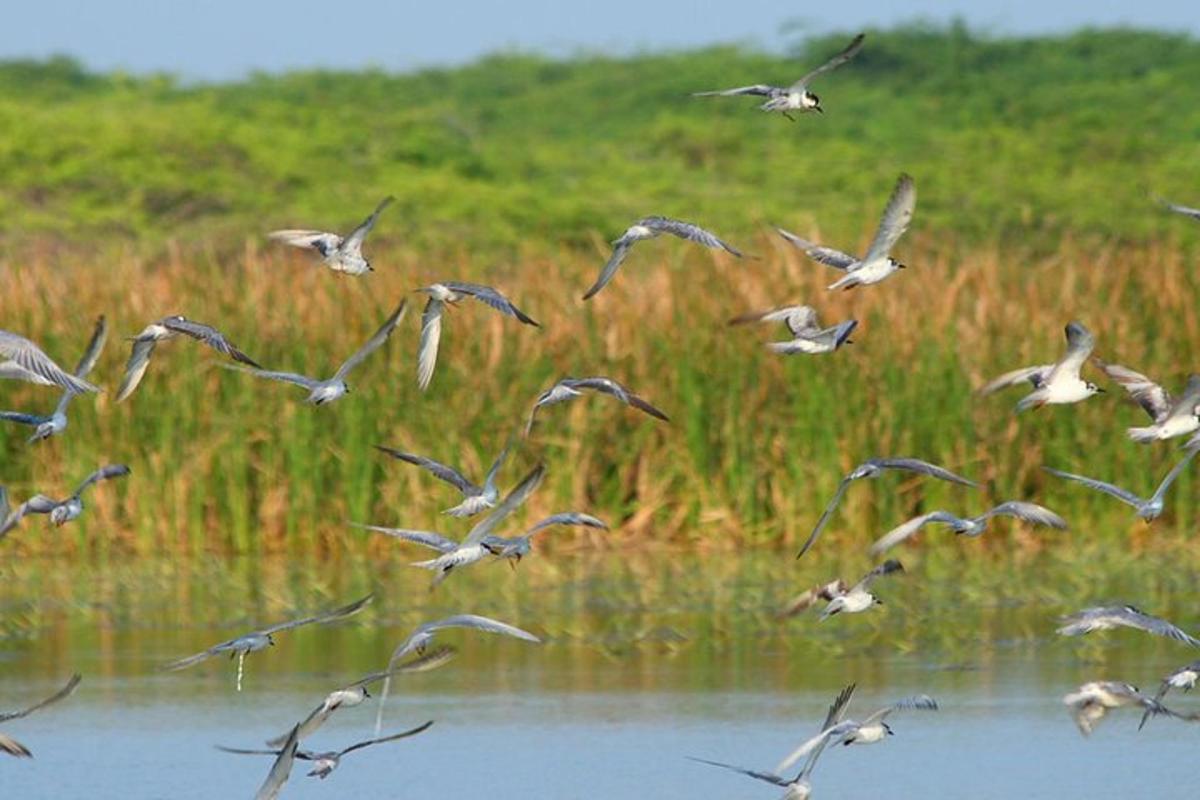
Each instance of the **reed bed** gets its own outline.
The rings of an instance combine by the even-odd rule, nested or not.
[[[81,520],[57,531],[32,517],[3,543],[12,553],[93,557],[155,553],[190,559],[211,553],[282,553],[307,560],[394,553],[399,544],[349,528],[349,520],[436,530],[458,537],[470,526],[437,513],[453,502],[452,490],[420,471],[381,456],[372,444],[400,446],[458,465],[478,476],[523,420],[538,393],[564,375],[606,374],[629,385],[672,416],[663,425],[601,397],[546,409],[502,477],[507,484],[540,458],[549,476],[523,516],[583,509],[613,523],[613,533],[547,533],[537,547],[646,548],[665,544],[703,552],[750,546],[791,549],[804,539],[844,471],[871,455],[916,455],[985,481],[982,493],[897,475],[853,487],[816,552],[854,552],[909,515],[938,507],[976,513],[995,500],[1032,498],[1068,517],[1072,531],[1018,530],[999,521],[983,540],[966,542],[932,529],[908,547],[914,556],[951,557],[965,546],[1003,559],[1104,548],[1195,553],[1196,480],[1186,473],[1171,493],[1168,514],[1148,528],[1119,503],[1045,476],[1041,464],[1082,472],[1148,492],[1178,455],[1176,444],[1135,445],[1123,436],[1143,415],[1116,391],[1078,406],[1013,415],[1017,392],[979,399],[973,390],[999,371],[1058,358],[1066,321],[1079,318],[1096,333],[1098,354],[1180,387],[1191,369],[1191,346],[1199,337],[1194,269],[1187,248],[1176,242],[1124,246],[1066,240],[1051,256],[1031,256],[1012,246],[961,246],[919,232],[900,247],[908,268],[880,287],[827,293],[831,273],[768,234],[740,238],[758,257],[741,261],[662,241],[639,246],[611,286],[587,304],[578,300],[608,251],[533,246],[506,264],[453,250],[434,258],[385,243],[372,252],[377,271],[361,280],[330,274],[300,254],[248,243],[239,250],[170,247],[157,257],[36,247],[0,264],[2,327],[31,335],[62,363],[75,363],[98,314],[107,314],[113,333],[94,375],[109,391],[76,402],[66,435],[29,447],[24,429],[6,425],[0,438],[0,478],[18,502],[34,490],[62,496],[99,462],[130,464],[132,478],[97,487]],[[161,344],[139,391],[121,405],[112,401],[129,347],[121,338],[172,312],[214,324],[266,367],[327,375],[360,345],[401,297],[409,297],[409,314],[389,344],[350,376],[352,394],[328,408],[308,407],[298,389],[223,370],[211,352],[184,340]],[[448,313],[438,369],[428,393],[416,391],[415,359],[422,297],[410,291],[433,280],[454,278],[494,284],[543,325],[533,330],[470,302]],[[726,327],[728,317],[788,302],[813,303],[828,323],[851,316],[861,321],[852,346],[826,357],[776,357],[763,346],[778,330]],[[1,387],[3,407],[39,411],[55,403],[55,391],[8,382]]]

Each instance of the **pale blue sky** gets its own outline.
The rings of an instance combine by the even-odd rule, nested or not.
[[[786,41],[779,30],[785,21],[802,21],[809,32],[887,26],[916,18],[943,20],[959,15],[975,27],[996,32],[1042,32],[1124,24],[1200,34],[1197,0],[906,0],[827,0],[823,2],[783,2],[776,0],[605,0],[599,3],[564,0],[496,0],[492,2],[381,0],[62,0],[14,0],[6,6],[0,32],[0,58],[71,54],[93,68],[172,72],[191,79],[229,79],[255,69],[272,71],[310,67],[356,68],[370,65],[393,69],[459,63],[496,50],[515,48],[561,54],[583,49],[619,53],[644,48],[670,48],[736,40],[774,48]]]

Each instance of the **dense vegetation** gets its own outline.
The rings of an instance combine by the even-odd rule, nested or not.
[[[532,511],[588,510],[621,525],[611,541],[794,544],[805,535],[845,469],[875,453],[916,454],[985,480],[982,494],[891,477],[853,490],[826,536],[862,545],[918,509],[982,510],[990,499],[1035,498],[1069,517],[1071,534],[1016,533],[1021,552],[1122,542],[1126,553],[1180,545],[1196,519],[1196,479],[1181,480],[1168,514],[1150,530],[1114,501],[1046,479],[1041,463],[1095,474],[1146,493],[1177,455],[1174,445],[1133,446],[1121,431],[1142,417],[1112,396],[1014,418],[1011,396],[975,399],[971,389],[998,371],[1057,358],[1065,321],[1080,317],[1097,333],[1100,353],[1181,387],[1200,328],[1194,262],[1200,227],[1153,205],[1150,191],[1200,205],[1200,43],[1185,38],[1124,31],[1086,32],[1058,39],[991,40],[949,29],[872,32],[860,58],[818,85],[828,113],[793,122],[755,111],[752,99],[689,99],[689,91],[765,80],[788,81],[845,40],[820,38],[787,59],[729,48],[619,60],[497,56],[466,68],[409,75],[302,73],[209,87],[87,73],[68,61],[0,67],[0,228],[4,233],[0,327],[34,335],[63,363],[73,363],[99,313],[108,313],[114,334],[96,372],[109,394],[76,404],[66,437],[29,448],[16,428],[0,430],[0,475],[17,501],[33,490],[62,495],[98,460],[127,460],[135,478],[99,488],[82,520],[54,538],[33,518],[4,544],[15,548],[338,552],[367,538],[344,527],[346,518],[461,533],[467,528],[435,513],[453,503],[447,487],[373,452],[375,442],[403,446],[481,472],[540,391],[564,374],[612,374],[670,413],[668,427],[599,399],[549,411],[505,478],[545,456],[551,474]],[[210,354],[185,341],[164,344],[137,395],[118,406],[111,397],[128,350],[121,337],[170,312],[217,324],[269,368],[325,373],[353,351],[406,291],[440,277],[494,282],[545,327],[534,332],[471,303],[449,315],[438,373],[427,396],[414,388],[418,300],[390,345],[350,377],[356,392],[330,408],[306,408],[297,390],[212,368]],[[761,224],[781,224],[851,250],[864,246],[899,171],[915,175],[920,196],[914,226],[898,253],[912,268],[883,285],[836,296],[825,291],[829,271],[788,249]],[[725,328],[734,313],[795,301],[816,304],[826,319],[860,318],[854,346],[829,357],[780,359],[761,348],[773,331]],[[367,246],[379,271],[361,280],[332,275],[301,254],[262,244],[261,232],[281,224],[350,228],[386,193],[398,196]],[[604,241],[645,212],[701,221],[759,258],[737,262],[672,240],[639,245],[613,284],[588,305],[577,301],[607,254]],[[980,543],[929,530],[913,548],[1009,551],[1004,525]],[[36,410],[54,403],[52,391],[1,385],[3,407]]]

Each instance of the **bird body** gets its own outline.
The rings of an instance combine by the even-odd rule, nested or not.
[[[870,591],[871,584],[878,578],[897,572],[903,572],[903,566],[898,560],[890,559],[871,570],[859,581],[848,589],[836,594],[837,587],[833,587],[834,595],[819,617],[819,622],[840,613],[861,613],[883,602]]]
[[[447,306],[453,306],[468,298],[473,298],[498,311],[527,325],[541,327],[538,323],[519,309],[499,291],[489,286],[459,281],[444,281],[418,289],[429,297],[422,315],[422,326],[418,354],[418,386],[423,391],[428,388],[436,365],[440,343],[443,312]]]
[[[827,287],[831,290],[852,288],[879,283],[905,266],[890,256],[890,252],[908,227],[915,211],[916,195],[915,184],[909,175],[902,173],[884,211],[875,236],[867,252],[861,259],[837,250],[819,245],[782,229],[776,229],[784,238],[814,260],[844,272],[843,276]]]
[[[1187,454],[1170,470],[1150,497],[1143,498],[1127,490],[1110,483],[1044,466],[1043,469],[1054,475],[1083,485],[1114,497],[1132,507],[1140,518],[1150,523],[1163,513],[1166,493],[1172,484],[1196,455],[1197,448],[1188,448]]]
[[[816,310],[808,306],[787,306],[767,311],[745,314],[731,320],[730,325],[736,325],[751,322],[783,322],[792,336],[790,340],[767,343],[767,347],[774,352],[788,355],[798,353],[814,355],[832,352],[850,342],[849,337],[858,324],[856,320],[849,320],[827,328],[821,328]]]
[[[660,420],[669,422],[669,418],[660,410],[616,381],[606,377],[564,378],[542,393],[536,400],[528,418],[525,429],[526,437],[531,432],[538,410],[544,407],[559,404],[583,395],[584,391],[592,391],[611,396],[626,404]]]
[[[1124,366],[1097,362],[1105,374],[1125,389],[1128,394],[1150,417],[1152,424],[1144,427],[1131,427],[1126,430],[1130,440],[1141,443],[1151,443],[1193,433],[1200,429],[1200,375],[1190,375],[1183,391],[1177,398],[1146,376]]]

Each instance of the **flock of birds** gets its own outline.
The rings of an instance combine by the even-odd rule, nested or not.
[[[335,689],[291,729],[268,741],[265,749],[220,748],[230,753],[273,756],[273,763],[256,799],[277,798],[298,759],[314,765],[309,775],[326,778],[351,752],[423,734],[434,722],[383,735],[383,709],[394,677],[440,668],[455,656],[452,647],[429,648],[438,632],[459,627],[539,643],[536,635],[504,622],[475,614],[456,614],[420,625],[393,652],[384,668]],[[1162,513],[1166,492],[1200,450],[1200,375],[1192,375],[1178,398],[1137,371],[1093,358],[1094,338],[1082,323],[1066,325],[1067,350],[1056,363],[1014,369],[983,386],[982,394],[1028,383],[1032,390],[1017,403],[1018,412],[1048,404],[1075,404],[1105,390],[1080,375],[1090,360],[1148,413],[1152,424],[1128,430],[1129,439],[1144,444],[1190,435],[1183,456],[1148,499],[1106,481],[1046,467],[1048,473],[1116,498],[1149,523]],[[420,455],[380,445],[383,454],[426,471],[455,488],[463,500],[443,513],[462,519],[488,512],[459,541],[435,532],[360,523],[350,525],[432,550],[434,557],[414,564],[433,572],[432,588],[471,564],[502,559],[514,566],[531,553],[533,536],[553,526],[609,527],[602,520],[577,510],[552,514],[513,537],[498,534],[501,525],[540,487],[546,468],[540,463],[502,496],[499,478],[516,438],[514,433],[479,484],[451,466]],[[139,388],[159,343],[184,336],[200,342],[234,362],[222,365],[256,377],[300,386],[314,406],[332,403],[350,393],[347,375],[387,342],[407,312],[403,299],[373,335],[326,379],[264,368],[214,327],[178,315],[158,319],[131,338],[131,350],[116,398],[123,402]],[[75,370],[65,370],[29,337],[0,330],[0,377],[60,388],[60,400],[50,415],[0,410],[0,420],[32,427],[31,443],[64,434],[73,398],[101,390],[88,380],[108,336],[107,320],[101,316]],[[785,800],[803,800],[811,795],[810,777],[819,756],[831,744],[873,744],[894,733],[886,720],[895,712],[939,708],[927,694],[904,698],[857,721],[844,718],[856,687],[852,683],[837,696],[819,730],[768,772],[702,759],[693,759],[786,788]],[[866,253],[859,258],[779,229],[780,236],[814,260],[842,273],[828,288],[846,290],[880,283],[905,267],[890,254],[912,220],[916,202],[915,182],[901,174]],[[1190,690],[1200,678],[1200,659],[1167,674],[1153,696],[1121,681],[1089,681],[1063,698],[1081,732],[1087,736],[1108,711],[1128,706],[1143,709],[1142,724],[1157,715],[1197,721],[1200,713],[1181,714],[1162,703],[1170,689]],[[417,361],[417,384],[424,391],[434,376],[445,310],[471,298],[529,327],[539,325],[494,287],[459,281],[443,281],[426,286]],[[983,534],[992,518],[1006,516],[1030,524],[1065,530],[1067,522],[1055,512],[1029,501],[1009,500],[973,516],[937,509],[901,523],[870,545],[869,554],[876,558],[934,524],[972,538]],[[858,322],[852,319],[823,328],[812,306],[788,306],[740,315],[729,323],[783,323],[790,338],[768,343],[770,350],[784,355],[832,353],[849,342]],[[163,666],[178,671],[224,655],[236,659],[236,690],[242,691],[245,657],[273,646],[276,635],[304,626],[334,623],[360,613],[373,598],[369,595],[342,607],[250,631]],[[318,253],[325,267],[358,277],[374,270],[361,248],[390,201],[388,197],[348,236],[314,230],[277,230],[268,235],[274,240]],[[637,221],[613,242],[612,254],[582,299],[590,299],[610,283],[636,243],[666,234],[741,258],[742,252],[696,224],[650,215]],[[905,572],[894,557],[880,563],[854,584],[835,579],[800,594],[782,612],[790,617],[824,601],[820,619],[865,612],[881,604],[872,587],[879,578]],[[27,514],[44,514],[58,527],[82,515],[84,493],[95,484],[131,475],[129,466],[108,463],[91,472],[63,501],[38,493],[13,508],[6,490],[0,486],[0,540],[17,528]],[[701,96],[764,96],[761,109],[784,114],[823,111],[818,97],[809,90],[813,80],[851,60],[864,47],[861,33],[844,50],[788,87],[759,84],[697,94]],[[844,476],[797,557],[811,550],[852,483],[902,471],[976,489],[976,482],[920,458],[872,457]],[[1068,637],[1125,626],[1200,648],[1200,641],[1175,625],[1127,605],[1091,607],[1066,617],[1057,632]],[[605,395],[661,421],[669,421],[665,413],[617,381],[598,376],[561,379],[534,400],[522,434],[529,438],[539,410],[593,393]],[[367,703],[374,684],[382,684],[373,737],[334,751],[310,751],[301,747],[335,712]],[[68,697],[82,680],[77,673],[58,692],[20,711],[0,714],[0,723],[17,720]],[[0,733],[0,751],[29,758],[29,748]],[[1200,220],[1200,210],[1165,202],[1168,209]],[[783,774],[802,761],[799,771],[790,779]]]

